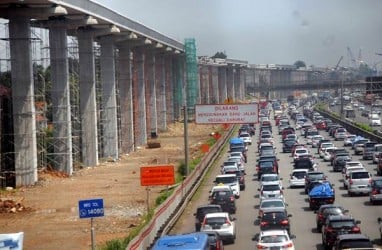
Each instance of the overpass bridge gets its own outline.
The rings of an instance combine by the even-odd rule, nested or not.
[[[48,165],[71,176],[76,161],[85,166],[96,166],[101,158],[117,160],[121,154],[126,154],[147,143],[148,138],[166,130],[169,124],[182,118],[182,110],[196,103],[207,104],[223,103],[228,99],[244,101],[248,92],[281,93],[285,95],[288,91],[325,88],[338,88],[338,81],[325,79],[323,70],[300,70],[288,65],[254,66],[243,60],[202,57],[196,58],[195,44],[190,39],[182,43],[89,0],[2,0],[0,4],[0,17],[5,20],[3,25],[5,32],[1,40],[0,68],[2,79],[10,72],[11,78],[8,85],[4,82],[0,92],[1,104],[14,108],[11,114],[3,111],[0,118],[3,125],[1,147],[0,180],[5,179],[0,186],[17,186],[34,184],[37,180],[37,168]],[[359,83],[344,82],[344,86],[353,86]],[[50,130],[53,136],[46,139]]]

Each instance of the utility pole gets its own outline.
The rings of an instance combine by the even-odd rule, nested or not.
[[[341,93],[340,94],[341,101],[340,112],[340,116],[341,120],[344,120],[344,107],[343,92],[343,80],[344,82],[343,72],[341,72],[341,76],[340,85],[341,83],[340,89]]]

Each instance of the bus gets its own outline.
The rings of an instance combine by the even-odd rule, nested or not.
[[[200,232],[195,232],[197,233],[193,233],[174,235],[168,235],[160,237],[155,243],[152,250],[170,250],[168,249],[175,250],[173,249],[180,250],[184,249],[193,250],[210,250],[210,246],[208,236],[208,234]]]

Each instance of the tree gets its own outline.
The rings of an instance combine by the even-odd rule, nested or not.
[[[305,68],[306,66],[305,62],[300,60],[296,61],[294,64],[297,68]]]
[[[212,56],[212,58],[216,58],[225,59],[227,58],[227,54],[226,56],[225,52],[216,52],[214,56]]]

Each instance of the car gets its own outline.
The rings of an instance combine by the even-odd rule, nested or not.
[[[354,171],[365,170],[365,169],[362,164],[361,166],[358,165],[352,166],[348,166],[346,164],[342,172],[343,180],[343,185],[345,189],[347,189],[349,184],[349,177],[351,172]]]
[[[236,239],[236,226],[235,221],[236,219],[232,217],[229,213],[225,212],[217,212],[215,213],[207,213],[204,218],[203,222],[201,226],[201,232],[208,231],[213,231],[217,232],[223,241],[226,242],[234,243]]]
[[[272,181],[274,182],[269,182],[263,183],[263,184],[258,190],[260,193],[260,199],[261,201],[265,199],[274,198],[278,198],[283,200],[284,201],[283,187],[281,186],[279,181]]]
[[[318,146],[318,142],[323,139],[325,138],[321,135],[314,135],[316,136],[312,136],[311,141],[311,143],[310,143],[312,147],[313,148],[317,148]]]
[[[351,171],[349,175],[348,181],[348,185],[347,187],[349,196],[353,196],[355,194],[360,194],[369,195],[370,191],[371,174],[366,170],[359,170],[355,171]]]
[[[353,142],[356,137],[356,135],[354,134],[347,134],[344,139],[344,144],[345,148],[347,146],[351,146]]]
[[[355,155],[359,155],[363,153],[364,149],[364,144],[370,141],[369,139],[361,139],[359,140],[355,140],[352,145],[353,150],[354,148],[354,153]]]
[[[288,140],[284,140],[282,148],[282,152],[285,153],[289,153],[291,152],[293,147],[297,142],[296,140],[292,139],[286,139]]]
[[[333,249],[334,250],[378,250],[381,248],[375,248],[373,247],[373,243],[366,235],[360,234],[356,233],[358,234],[348,234],[338,235],[334,244]]]
[[[317,164],[313,161],[314,160],[308,157],[304,157],[306,158],[300,158],[295,161],[293,166],[295,170],[296,169],[305,169],[313,171],[317,169]]]
[[[226,190],[216,190],[212,192],[211,191],[210,200],[210,204],[216,205],[220,205],[223,211],[226,212],[233,214],[237,213],[236,212],[236,206],[235,197],[232,191]]]
[[[263,152],[267,151],[272,153],[270,154],[274,154],[275,153],[274,146],[272,143],[266,142],[267,143],[263,143],[259,144],[258,151],[260,155],[266,154]]]
[[[332,249],[333,245],[334,245],[338,235],[341,234],[360,234],[362,229],[358,226],[361,222],[359,220],[355,220],[352,216],[348,215],[331,215],[326,219],[325,223],[322,228],[322,244],[325,249]]]
[[[247,132],[241,132],[239,135],[239,137],[243,139],[244,143],[248,144],[246,145],[250,145],[252,144],[252,140],[251,135]]]
[[[373,163],[377,163],[379,162],[379,158],[382,157],[382,144],[376,144],[375,146],[374,144],[373,155]]]
[[[342,215],[348,213],[349,211],[343,208],[341,205],[337,204],[323,204],[325,205],[321,205],[318,210],[315,211],[316,215],[316,227],[317,231],[321,233],[322,227],[326,220],[328,216],[333,215]]]
[[[342,170],[345,166],[347,161],[348,162],[352,160],[351,159],[350,155],[346,154],[344,155],[340,155],[336,156],[336,157],[333,161],[333,172],[342,172]]]
[[[285,203],[283,199],[275,198],[269,198],[271,199],[267,199],[261,200],[261,202],[259,206],[259,210],[258,215],[260,217],[262,217],[263,213],[264,213],[268,210],[271,210],[276,208],[283,209],[287,210],[286,209],[287,204]]]
[[[278,169],[274,160],[262,160],[258,161],[256,169],[257,171],[257,176],[258,180],[260,180],[262,175],[265,174],[278,174]]]
[[[334,136],[335,140],[344,140],[347,135],[347,132],[345,128],[337,128],[334,133]]]
[[[238,180],[236,174],[225,174],[221,175],[218,175],[216,176],[214,181],[215,185],[222,184],[224,184],[230,186],[236,198],[239,198],[240,196],[240,185]]]
[[[305,178],[307,175],[308,169],[294,169],[290,175],[289,184],[290,188],[299,187],[304,187],[305,185]]]
[[[362,159],[365,160],[373,159],[373,155],[375,148],[374,146],[378,144],[377,142],[371,142],[373,141],[369,142],[368,142],[364,144],[363,150]]]
[[[289,218],[293,216],[292,215],[287,213],[287,211],[283,209],[274,209],[268,211],[264,213],[262,217],[259,218],[260,229],[261,231],[270,230],[286,230],[290,236],[290,222]]]
[[[322,155],[323,160],[326,162],[326,161],[330,161],[332,156],[332,152],[338,148],[334,146],[331,147],[328,147],[323,149],[321,152],[320,156]]]
[[[310,154],[309,150],[306,148],[297,148],[295,151],[293,157],[295,162],[298,159],[300,155],[305,155]]]
[[[292,239],[296,237],[293,235],[289,236],[288,232],[285,230],[265,230],[267,231],[262,231],[253,238],[253,240],[257,241],[256,249],[277,249],[290,250],[294,250],[295,248]]]
[[[309,192],[309,183],[313,181],[322,181],[326,180],[327,176],[321,171],[308,171],[305,180],[305,193],[308,194]]]
[[[223,212],[223,211],[220,205],[212,204],[208,204],[206,205],[202,205],[197,207],[195,214],[194,212],[195,220],[195,230],[196,232],[200,231],[200,229],[202,222],[204,218],[207,213],[219,212]]]
[[[226,171],[225,174],[234,174],[236,175],[239,182],[240,190],[241,191],[245,190],[246,185],[245,182],[245,173],[243,171],[237,170],[234,170],[230,171]]]
[[[281,186],[282,186],[282,182],[281,181],[283,180],[278,174],[274,173],[272,174],[263,174],[260,179],[259,181],[260,185],[261,186],[269,182],[273,182],[277,181],[280,185]]]
[[[382,177],[376,176],[375,176],[371,178],[370,187],[370,191],[369,195],[370,203],[373,205],[377,203],[382,201]]]
[[[225,165],[227,166],[223,166],[221,169],[221,174],[225,174],[230,173],[234,171],[240,171],[237,165]]]
[[[228,158],[225,162],[236,162],[237,164],[238,169],[243,172],[245,173],[245,163],[242,158],[243,157],[237,156],[232,156]]]

